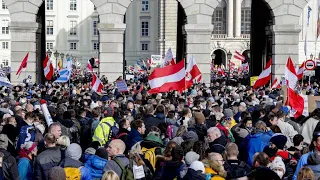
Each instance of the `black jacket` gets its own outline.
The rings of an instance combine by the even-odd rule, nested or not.
[[[59,147],[53,147],[47,149],[41,153],[36,157],[35,166],[35,175],[36,179],[48,179],[48,173],[51,168],[59,165],[63,157],[62,158],[63,154]]]
[[[195,171],[194,169],[188,168],[187,174],[184,176],[183,180],[206,180],[206,176],[204,173],[203,175],[201,171]]]
[[[149,132],[150,128],[153,126],[159,127],[157,126],[161,123],[165,123],[165,121],[155,117],[153,115],[149,114],[145,116],[143,120],[144,120],[145,128],[146,126],[146,131]]]
[[[18,170],[15,158],[12,156],[11,155],[7,150],[3,149],[0,148],[0,152],[4,154],[2,165],[3,176],[5,180],[18,180],[20,179]]]

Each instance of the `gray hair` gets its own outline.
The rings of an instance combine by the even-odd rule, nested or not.
[[[222,136],[221,135],[221,131],[216,127],[212,127],[208,129],[207,132],[207,133],[211,133],[216,135],[218,137]]]

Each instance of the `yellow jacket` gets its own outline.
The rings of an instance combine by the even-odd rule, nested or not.
[[[224,180],[226,179],[218,175],[219,174],[212,169],[213,168],[205,167],[205,173],[208,174],[213,174],[214,176],[210,179],[213,180]]]
[[[110,131],[110,127],[111,126],[117,125],[113,117],[107,117],[103,119],[99,122],[99,123],[94,132],[94,134],[92,138],[92,141],[99,141],[100,143],[100,145],[104,145],[111,139],[109,139],[112,132]],[[109,126],[108,124],[110,124],[111,125]]]

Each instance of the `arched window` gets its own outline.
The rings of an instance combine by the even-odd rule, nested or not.
[[[252,0],[244,0],[242,1],[241,10],[241,34],[250,34],[251,28],[251,4]]]
[[[224,0],[220,2],[220,3],[215,9],[213,13],[212,19],[212,23],[214,27],[213,32],[213,34],[226,34],[226,1]]]

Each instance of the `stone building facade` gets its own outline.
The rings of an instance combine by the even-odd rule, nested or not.
[[[101,61],[100,70],[101,74],[107,75],[112,81],[122,74],[124,33],[126,26],[124,22],[124,16],[128,7],[133,0],[92,0],[93,4],[96,6],[100,21],[98,27],[100,34],[100,57]],[[289,54],[294,59],[298,59],[299,45],[299,35],[301,31],[301,26],[299,23],[301,14],[306,5],[311,0],[259,0],[267,4],[272,11],[274,23],[271,28],[274,37],[272,45],[273,52],[272,56],[273,62],[274,75],[279,76],[284,74],[283,70]],[[29,61],[27,73],[31,74],[35,74],[36,40],[36,35],[39,25],[36,21],[36,17],[40,6],[44,3],[42,0],[3,0],[7,4],[11,20],[10,24],[11,34],[12,72],[11,76],[14,84],[16,79],[15,74],[26,52],[30,52],[29,57]],[[178,0],[185,11],[187,18],[187,23],[184,27],[187,37],[187,56],[194,56],[203,74],[204,82],[210,82],[210,66],[208,66],[210,57],[212,52],[211,45],[211,38],[213,26],[212,23],[212,15],[216,7],[220,4],[221,0]],[[242,0],[235,0],[237,6],[237,2]],[[236,33],[238,36],[239,29]]]

